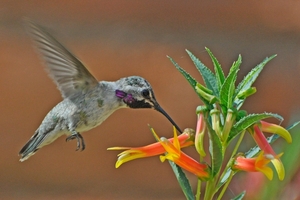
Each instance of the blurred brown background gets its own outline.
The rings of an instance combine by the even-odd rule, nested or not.
[[[22,1],[0,0],[0,88],[1,94],[0,115],[1,135],[0,144],[0,199],[185,199],[167,163],[161,163],[157,157],[133,161],[123,165],[118,169],[113,168],[119,152],[110,152],[105,149],[114,146],[141,146],[155,141],[146,124],[151,124],[159,135],[168,137],[172,136],[171,125],[160,113],[150,110],[135,110],[123,109],[116,112],[100,126],[83,134],[87,147],[84,152],[75,152],[76,145],[75,141],[66,143],[63,136],[23,163],[19,162],[18,151],[32,135],[48,111],[61,100],[61,95],[52,81],[47,75],[22,25],[22,18],[27,17],[42,25],[86,64],[98,80],[114,80],[131,75],[138,75],[144,77],[152,84],[157,98],[162,106],[182,128],[195,127],[195,107],[201,103],[189,85],[165,56],[170,56],[197,79],[201,78],[184,50],[189,49],[209,67],[213,67],[209,58],[204,50],[205,46],[210,48],[227,72],[229,67],[240,53],[243,57],[239,80],[253,67],[266,57],[275,54],[279,55],[267,65],[255,85],[259,91],[243,106],[250,112],[259,112],[270,111],[281,114],[285,119],[283,126],[289,125],[292,116],[299,113],[300,96],[298,87],[300,74],[300,3],[296,1],[248,2],[240,1],[227,3],[214,1],[141,1],[134,0],[91,1]],[[246,188],[242,184],[232,187],[226,198],[232,198]],[[194,187],[196,182],[192,175],[188,174]]]

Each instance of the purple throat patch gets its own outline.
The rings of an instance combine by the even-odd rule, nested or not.
[[[130,104],[134,102],[135,100],[132,96],[132,94],[128,94],[120,90],[116,90],[116,92],[115,92],[117,97],[123,99],[123,100],[126,104]]]
[[[122,99],[127,96],[127,93],[124,92],[120,90],[116,90],[115,93],[117,97]]]

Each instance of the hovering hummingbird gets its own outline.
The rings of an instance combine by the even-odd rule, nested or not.
[[[53,142],[59,137],[63,135],[67,135],[66,141],[77,139],[77,145],[76,151],[85,149],[85,141],[80,133],[91,129],[99,125],[109,117],[116,110],[122,108],[151,108],[161,113],[181,132],[180,129],[167,113],[161,107],[156,100],[151,85],[144,78],[137,76],[133,76],[122,78],[114,82],[104,81],[98,82],[95,78],[82,63],[82,62],[40,26],[30,21],[26,21],[26,26],[35,43],[46,63],[46,68],[50,76],[56,84],[62,95],[63,100],[54,107],[46,116],[39,127],[34,134],[20,151],[19,154],[21,157],[20,161],[25,161],[31,156],[35,154],[38,149]]]

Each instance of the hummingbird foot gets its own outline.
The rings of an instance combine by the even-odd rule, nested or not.
[[[84,140],[81,134],[77,132],[73,131],[75,132],[72,132],[72,135],[71,135],[66,138],[66,142],[68,142],[70,140],[77,139],[77,146],[76,150],[77,152],[80,148],[81,146],[81,150],[82,152],[85,148],[85,145]]]

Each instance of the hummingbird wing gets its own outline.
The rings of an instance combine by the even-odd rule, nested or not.
[[[95,87],[99,83],[95,78],[87,69],[78,58],[69,51],[53,37],[46,31],[43,28],[29,20],[26,20],[26,26],[29,32],[46,62],[46,67],[48,72],[50,76],[54,81],[62,94],[63,98],[67,98],[79,92],[84,92],[91,88]]]

